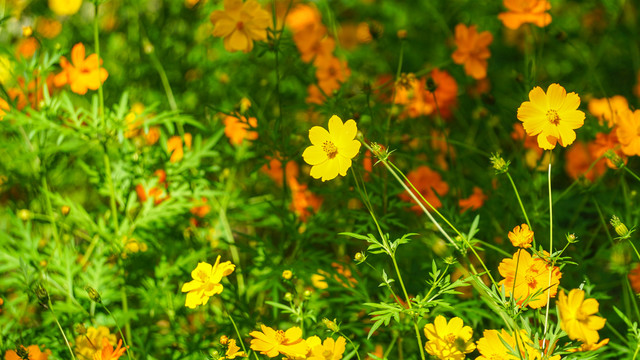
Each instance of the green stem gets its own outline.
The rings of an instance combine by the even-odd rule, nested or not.
[[[635,246],[631,240],[629,240],[629,244],[631,245],[639,260],[640,260],[640,254]]]
[[[48,300],[48,305],[51,312],[53,316],[54,320],[58,327],[62,335],[66,345],[71,355],[71,358],[75,360],[75,356],[73,351],[72,350],[69,342],[64,331],[61,326],[54,311],[50,298]]]
[[[360,360],[359,351],[358,353],[358,348],[352,341],[349,337],[345,336],[342,332],[338,331],[338,334],[344,337],[351,345],[354,349],[355,350],[357,359]]]
[[[242,348],[245,353],[247,353],[246,347],[245,347],[243,339],[235,322],[233,318],[226,308],[223,301],[223,306],[225,309],[225,311],[231,322],[233,326],[238,337],[238,340],[241,344]]]
[[[526,222],[530,229],[532,229],[531,224],[528,217],[522,201],[516,186],[509,172],[505,172],[513,188],[519,204],[521,208],[523,214],[525,218]]]
[[[46,178],[46,174],[44,173],[41,175],[42,179],[42,186],[45,194],[45,201],[47,209],[47,215],[53,230],[53,235],[57,245],[60,245],[60,240],[58,231],[53,211],[49,194],[49,190],[48,185]]]
[[[548,182],[548,192],[549,208],[550,236],[549,255],[553,254],[553,215],[552,211],[553,205],[552,197],[551,178],[551,165],[552,157],[551,150],[549,150]],[[543,338],[542,349],[545,349],[546,338],[548,327],[550,295],[550,291],[553,269],[555,263],[554,259],[549,269],[548,285],[547,294],[547,302],[545,312],[545,321],[544,325]]]
[[[106,143],[104,145],[104,154],[103,156],[105,168],[105,176],[107,180],[107,184],[109,189],[110,199],[110,206],[113,218],[113,224],[116,235],[119,235],[119,228],[118,215],[116,201],[115,189],[112,177],[111,166],[107,148]]]
[[[640,182],[640,177],[631,170],[626,166],[624,166],[625,171],[626,171],[631,175],[637,180]]]
[[[95,52],[98,59],[98,64],[97,71],[99,83],[98,91],[99,101],[99,115],[101,119],[101,123],[102,127],[106,129],[106,126],[104,114],[104,99],[102,81],[100,81],[100,54],[99,31],[98,23],[99,5],[99,1],[95,1],[94,28],[94,34]]]
[[[104,309],[113,320],[118,330],[122,340],[123,340],[124,344],[127,349],[126,353],[127,353],[129,359],[132,359],[131,354],[131,349],[128,345],[128,342],[119,326],[117,321],[113,314],[110,312],[104,303],[100,302],[100,303]],[[124,310],[124,306],[122,311],[127,311],[125,310]]]

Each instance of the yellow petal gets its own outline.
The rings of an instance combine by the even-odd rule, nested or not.
[[[346,176],[348,169],[351,167],[352,163],[351,159],[339,156],[338,158],[339,166],[339,174],[342,176]]]
[[[222,18],[215,23],[215,26],[213,32],[213,36],[220,37],[224,37],[229,35],[235,29],[236,25],[236,23],[231,19],[227,17],[223,18]]]
[[[340,165],[338,160],[336,159],[331,159],[326,162],[326,166],[323,174],[322,175],[322,181],[332,180],[332,179],[336,178],[339,172],[339,167]]]
[[[326,141],[332,141],[332,137],[331,136],[327,130],[319,126],[313,126],[309,131],[309,138],[312,144],[318,146],[322,146],[322,144]]]
[[[574,92],[572,92],[567,94],[565,99],[561,106],[558,110],[558,112],[561,112],[575,110],[579,107],[580,103],[580,99],[578,95]]]
[[[333,134],[334,139],[337,143],[335,145],[339,148],[346,145],[349,145],[356,136],[357,132],[357,126],[354,120],[349,120],[344,123],[341,131],[337,134]]]
[[[350,159],[354,157],[358,154],[361,144],[358,140],[351,140],[347,145],[342,147],[338,147],[338,153],[342,156]]]
[[[196,268],[191,273],[191,275],[193,279],[203,281],[207,279],[210,274],[212,270],[212,265],[209,264],[205,262],[199,262]]]
[[[310,174],[313,178],[318,179],[322,178],[327,170],[326,170],[330,161],[328,160],[326,161],[311,167]]]
[[[544,113],[549,109],[549,104],[547,100],[547,96],[543,90],[539,86],[535,86],[529,93],[529,98],[533,105],[537,107]]]
[[[233,51],[244,51],[249,46],[248,42],[250,41],[242,31],[237,30],[232,33],[231,34],[229,38],[229,44],[231,48],[226,50]]]
[[[557,127],[560,136],[559,137],[559,141],[562,146],[565,147],[573,143],[576,138],[576,134],[574,130],[563,124],[559,124]]]
[[[328,128],[330,133],[332,137],[337,138],[335,139],[337,142],[338,138],[343,131],[343,123],[342,121],[337,115],[333,115],[329,120]]]
[[[319,146],[310,146],[306,148],[302,155],[305,162],[311,165],[317,165],[329,159],[328,158],[326,152]]]
[[[301,338],[302,336],[302,331],[300,327],[293,327],[287,330],[286,329],[285,336],[286,338],[291,341],[294,341]]]
[[[566,91],[563,87],[558,84],[554,83],[549,86],[547,92],[547,97],[550,109],[556,110],[560,109],[564,102],[566,98]]]

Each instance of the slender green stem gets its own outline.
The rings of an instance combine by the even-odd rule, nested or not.
[[[61,326],[58,320],[52,305],[50,298],[48,300],[49,311],[50,310],[53,316],[54,320],[58,327],[62,335],[66,345],[71,355],[71,358],[75,360],[75,356],[73,351],[72,350],[69,342],[64,331]]]
[[[60,245],[60,240],[58,230],[55,219],[50,198],[48,184],[46,178],[46,173],[43,172],[41,175],[42,179],[42,187],[44,191],[45,200],[47,211],[48,219],[52,227],[53,235],[57,245]]]
[[[104,146],[104,154],[103,156],[105,168],[105,177],[106,177],[110,195],[110,207],[113,218],[113,224],[116,235],[119,235],[119,230],[118,213],[116,201],[115,189],[112,176],[110,160],[106,144]]]
[[[125,286],[121,286],[121,295],[122,307],[123,313],[127,314],[128,312],[128,300]],[[128,317],[126,318],[125,319],[125,327],[127,339],[126,339],[129,344],[133,343],[131,338],[132,334],[130,322]]]
[[[99,85],[98,89],[99,103],[99,115],[101,119],[101,124],[103,128],[106,128],[104,113],[104,99],[102,82],[100,79],[100,73],[101,67],[100,60],[100,54],[99,31],[98,23],[99,7],[99,1],[95,1],[94,26],[94,34],[95,52],[98,59],[98,64],[97,73]]]
[[[625,171],[626,171],[631,175],[637,180],[640,182],[640,177],[631,170],[626,166],[624,166]]]
[[[224,309],[225,307],[225,311],[231,322],[233,326],[238,337],[238,340],[241,344],[242,348],[245,353],[247,353],[246,347],[245,347],[244,343],[243,338],[240,333],[238,328],[233,318],[224,305],[224,302],[223,305]]]
[[[112,319],[113,319],[116,326],[127,350],[126,352],[128,356],[129,359],[132,359],[131,354],[131,349],[128,345],[128,342],[118,324],[117,320],[114,315],[110,312],[104,303],[100,302],[100,303],[104,309]]]
[[[518,191],[516,186],[509,172],[505,172],[514,190],[516,197],[521,208],[523,214],[525,218],[526,222],[530,229],[532,229],[532,227],[529,219]]]
[[[340,331],[338,331],[338,334],[345,338],[351,345],[354,349],[355,350],[357,359],[360,360],[359,352],[358,351],[359,347],[354,344],[350,338],[346,336]]]
[[[549,210],[550,236],[549,255],[553,254],[553,214],[552,210],[553,206],[552,196],[551,179],[551,175],[552,155],[550,149],[549,154],[548,179],[548,190]],[[548,327],[550,295],[551,282],[552,278],[553,268],[555,264],[555,260],[554,259],[549,269],[548,285],[547,294],[547,302],[545,312],[545,321],[544,325],[543,338],[542,349],[545,349],[546,338]]]

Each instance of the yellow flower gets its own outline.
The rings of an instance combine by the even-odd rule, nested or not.
[[[70,15],[77,13],[82,5],[83,0],[49,0],[48,3],[51,10],[56,14],[61,16]]]
[[[517,119],[523,122],[523,127],[529,136],[537,136],[538,146],[543,149],[550,150],[554,148],[557,142],[564,147],[568,146],[575,140],[576,136],[574,130],[581,127],[584,122],[585,116],[584,112],[577,110],[580,104],[580,98],[576,93],[572,92],[567,94],[565,89],[558,84],[553,83],[549,86],[546,93],[541,88],[537,86],[529,92],[529,100],[522,103],[517,112]]]
[[[326,338],[322,344],[319,337],[314,336],[306,340],[310,348],[311,354],[306,357],[307,360],[341,360],[346,347],[346,339],[341,336],[336,341],[332,338]]]
[[[463,321],[457,317],[452,318],[448,323],[444,316],[438,315],[433,324],[427,324],[424,328],[424,333],[428,340],[425,346],[425,350],[431,355],[435,355],[438,359],[457,360],[465,359],[465,354],[471,352],[475,349],[475,345],[471,339],[473,331],[470,326],[463,326]]]
[[[477,343],[477,348],[481,355],[475,360],[519,360],[523,359],[536,360],[543,358],[541,350],[534,347],[532,342],[525,330],[520,330],[517,339],[502,328],[501,332],[494,330],[485,330],[483,334],[483,338],[479,339]],[[549,357],[545,357],[545,359],[552,360],[561,360],[561,355],[557,355]],[[510,348],[519,352],[519,354],[513,352],[504,344],[507,344]]]
[[[229,339],[228,342],[228,348],[225,354],[226,355],[226,359],[234,359],[237,357],[247,357],[247,354],[238,347],[235,339]]]
[[[216,294],[220,294],[223,290],[223,286],[220,282],[222,278],[232,273],[235,269],[235,265],[228,261],[220,264],[220,255],[213,266],[205,262],[201,262],[197,265],[196,269],[192,271],[191,275],[194,280],[184,284],[181,290],[183,292],[188,292],[185,305],[192,309],[199,305],[205,305],[208,301],[210,297]]]
[[[95,346],[101,345],[104,338],[110,343],[116,343],[116,336],[110,333],[109,329],[104,326],[99,326],[98,328],[88,327],[86,335],[80,335],[75,338],[75,347],[74,351],[76,355],[79,355],[79,358],[88,359],[92,359],[97,349]]]
[[[309,131],[309,136],[310,140],[313,145],[306,148],[302,156],[305,161],[312,166],[310,174],[313,178],[317,179],[321,178],[324,181],[334,179],[339,174],[345,176],[352,163],[351,159],[356,156],[360,148],[361,144],[355,137],[357,132],[357,127],[354,120],[349,120],[344,123],[338,116],[334,115],[329,120],[328,131],[319,126],[312,127]]]
[[[596,344],[599,339],[599,335],[597,331],[604,327],[606,319],[593,315],[598,312],[599,304],[597,300],[593,299],[584,299],[584,290],[574,289],[569,292],[567,297],[564,291],[561,291],[557,303],[561,320],[561,328],[566,331],[570,339],[574,340],[578,340],[589,345]]]
[[[298,327],[293,327],[285,331],[273,329],[264,325],[261,325],[262,332],[256,331],[251,332],[250,335],[255,338],[251,340],[251,349],[271,358],[281,354],[289,358],[301,357],[304,358],[308,352],[309,347],[305,341],[301,338],[302,334],[302,330]]]
[[[513,246],[523,248],[530,248],[533,239],[534,233],[529,228],[528,224],[523,224],[515,227],[512,231],[508,233],[508,237],[511,242]]]
[[[9,78],[10,80],[12,76],[12,65],[9,59],[6,55],[0,55],[0,84],[4,84],[8,82]]]
[[[217,37],[224,37],[224,45],[226,50],[231,52],[242,51],[246,53],[252,50],[254,40],[259,41],[266,40],[267,36],[266,28],[270,25],[271,17],[267,11],[261,8],[258,2],[254,0],[249,0],[244,3],[240,0],[224,0],[224,10],[214,11],[209,18],[214,25],[213,35]]]

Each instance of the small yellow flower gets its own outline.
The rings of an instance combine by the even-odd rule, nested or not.
[[[238,347],[235,339],[229,339],[228,342],[228,348],[225,354],[226,355],[226,359],[234,359],[237,357],[247,357],[247,354]]]
[[[282,274],[282,277],[287,280],[289,280],[291,279],[293,274],[292,274],[291,270],[284,270]]]
[[[56,14],[61,16],[70,15],[77,13],[82,5],[83,0],[49,0],[48,3],[51,10]]]
[[[475,345],[471,339],[474,331],[468,326],[463,326],[463,321],[457,317],[452,318],[448,323],[444,316],[440,315],[435,318],[434,323],[428,324],[424,327],[424,333],[428,340],[425,345],[425,349],[430,355],[434,355],[439,359],[464,359],[466,353],[470,353],[475,349]]]
[[[205,305],[211,296],[219,294],[223,291],[223,286],[220,282],[222,278],[232,273],[235,269],[235,265],[228,261],[220,264],[220,256],[218,256],[214,265],[209,264],[205,262],[201,262],[197,265],[196,269],[192,271],[191,275],[194,280],[184,284],[181,290],[183,292],[188,292],[185,305],[190,308],[195,308],[199,305]]]
[[[262,332],[254,331],[248,334],[255,338],[251,340],[251,349],[271,358],[281,354],[288,358],[305,357],[309,350],[309,346],[307,345],[306,341],[302,339],[302,330],[298,327],[293,327],[285,331],[273,329],[264,325],[261,325]]]
[[[362,143],[355,139],[357,132],[357,127],[354,120],[349,120],[344,123],[337,115],[333,115],[329,120],[328,131],[319,126],[312,127],[309,131],[309,136],[312,146],[307,147],[302,155],[305,162],[312,166],[310,174],[313,178],[324,181],[333,179],[339,175],[345,176],[352,163],[351,159],[356,156]]]
[[[515,247],[526,248],[530,248],[534,236],[534,232],[530,230],[528,224],[523,224],[515,227],[512,231],[508,233],[508,237],[511,242]]]
[[[574,340],[578,340],[589,345],[597,344],[600,335],[596,332],[604,327],[606,319],[594,315],[599,311],[599,304],[597,300],[593,299],[584,299],[585,294],[583,290],[573,289],[566,296],[564,291],[560,292],[557,303],[561,320],[561,328],[566,331],[570,339]]]
[[[320,337],[314,336],[307,340],[307,344],[311,347],[311,354],[307,356],[306,360],[341,360],[346,347],[346,339],[341,336],[336,341],[332,338],[327,338],[321,344]]]
[[[224,0],[224,10],[214,11],[209,18],[214,25],[213,35],[217,37],[224,37],[224,45],[226,50],[231,52],[240,51],[247,53],[253,49],[253,41],[262,41],[267,39],[267,29],[271,22],[271,16],[266,10],[262,9],[259,3],[254,0],[249,0],[243,3],[242,0]]]
[[[537,136],[537,139],[539,147],[546,150],[552,150],[558,141],[564,147],[568,146],[577,138],[574,130],[580,128],[584,123],[585,116],[584,112],[577,110],[580,104],[580,98],[576,93],[572,92],[568,94],[564,88],[558,84],[553,83],[549,86],[546,93],[538,86],[531,90],[529,94],[529,100],[522,103],[517,112],[517,119],[523,122],[523,126],[526,132],[530,136]]]

